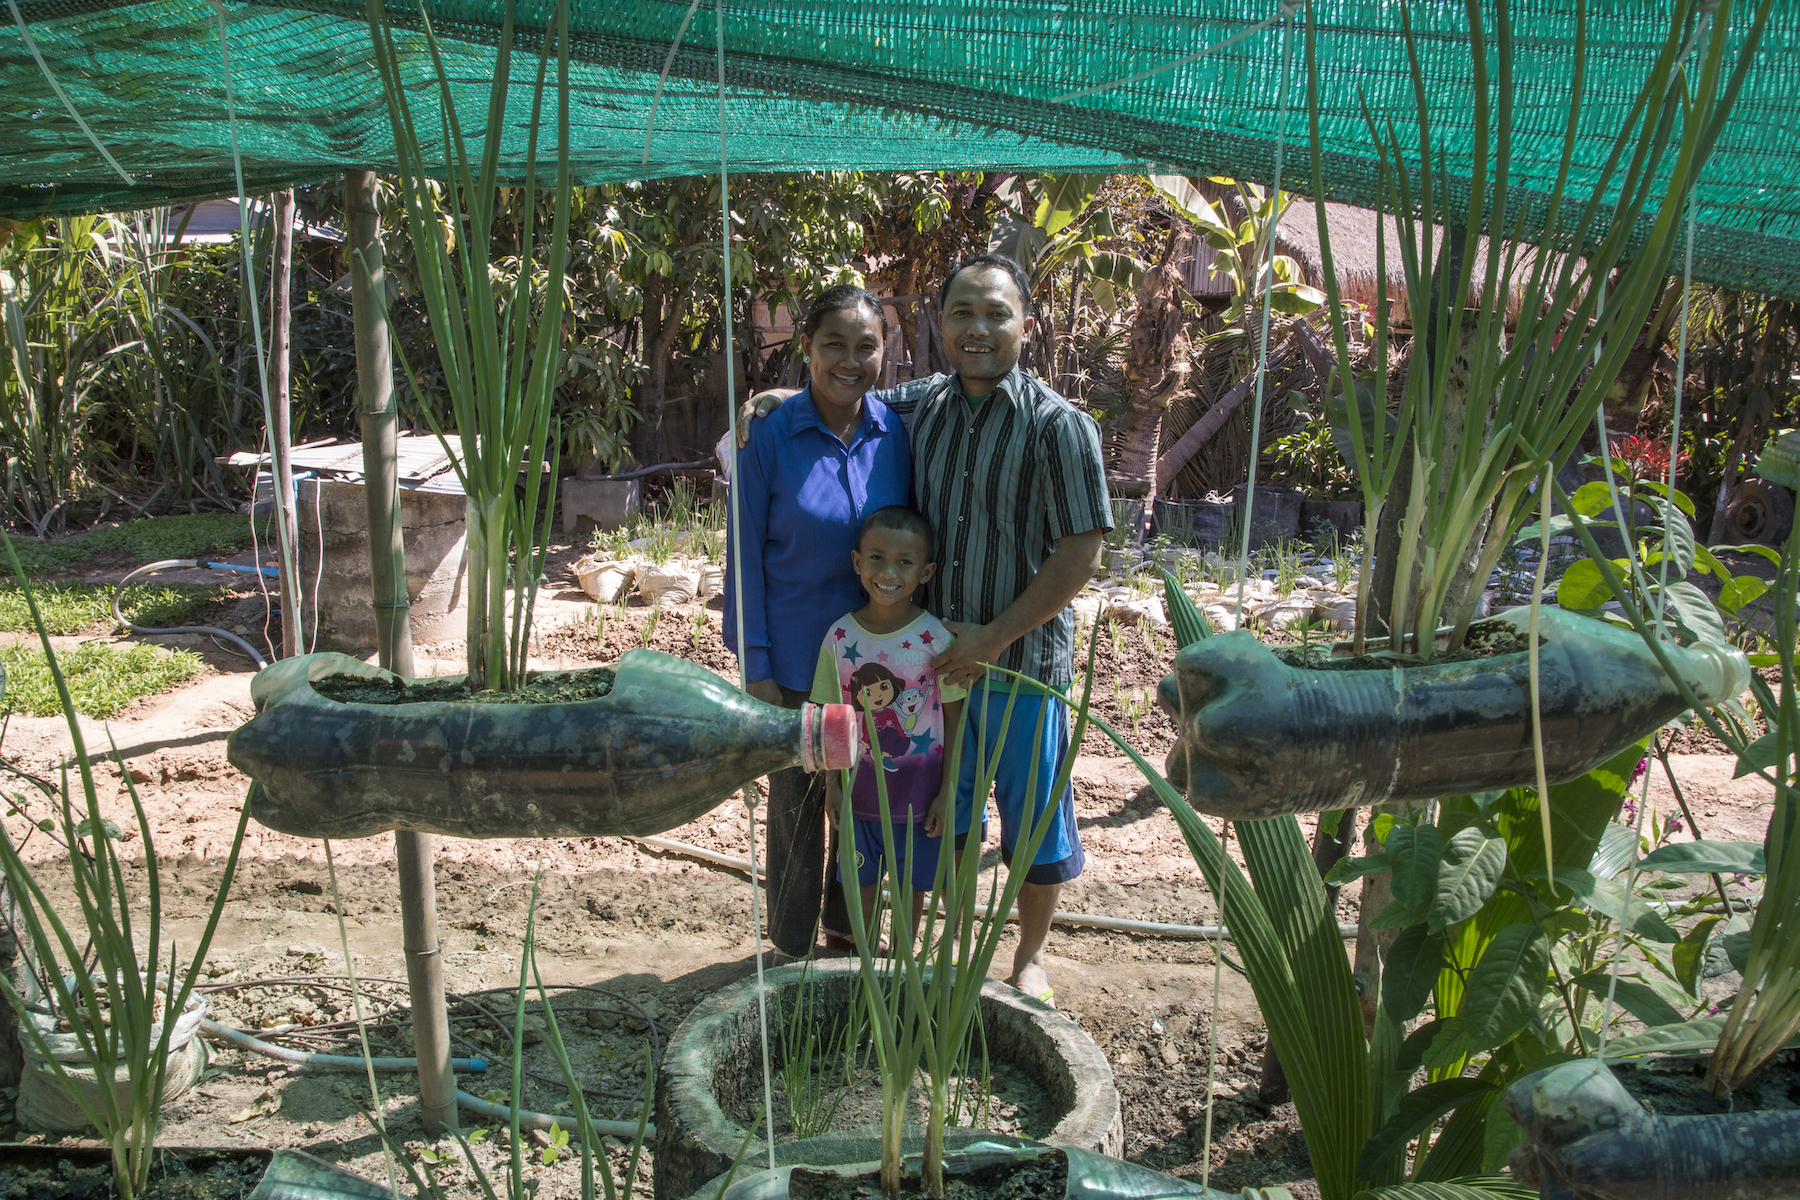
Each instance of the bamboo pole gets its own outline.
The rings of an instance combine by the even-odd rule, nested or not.
[[[396,457],[398,412],[393,393],[391,346],[388,327],[373,296],[385,284],[374,172],[353,170],[346,176],[346,202],[358,384],[371,562],[371,578],[380,665],[408,678],[413,672]],[[395,836],[403,925],[403,940],[420,1084],[421,1119],[427,1134],[457,1128],[457,1102],[452,1069],[442,961],[437,935],[431,836],[398,830]]]
[[[298,546],[297,516],[292,501],[294,496],[291,457],[291,374],[290,351],[292,237],[295,200],[292,187],[274,193],[271,211],[274,222],[271,279],[273,298],[269,374],[274,421],[269,431],[271,447],[271,487],[290,503],[275,506],[275,512],[285,528],[285,545]],[[279,587],[284,658],[303,652],[299,581],[296,561],[281,557]]]

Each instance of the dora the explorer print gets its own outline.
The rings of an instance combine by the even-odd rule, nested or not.
[[[953,637],[940,621],[926,612],[902,629],[887,635],[871,634],[848,613],[830,627],[822,645],[811,698],[815,703],[847,703],[856,708],[865,746],[852,789],[852,807],[856,818],[879,819],[880,809],[875,777],[877,770],[885,777],[892,822],[897,824],[922,822],[937,796],[947,760],[943,705],[966,697],[964,688],[941,688],[931,663]],[[870,745],[866,714],[872,714],[876,741]]]

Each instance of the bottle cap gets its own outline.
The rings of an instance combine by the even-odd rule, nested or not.
[[[806,772],[849,769],[855,765],[858,756],[857,713],[851,706],[839,704],[819,705],[809,703],[802,705],[801,765]]]

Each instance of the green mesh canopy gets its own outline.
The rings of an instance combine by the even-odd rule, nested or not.
[[[1134,84],[1059,103],[1056,98],[1183,58],[1279,15],[1273,0],[926,0],[881,4],[831,0],[724,0],[726,93],[722,116],[732,172],[944,168],[1219,174],[1266,181],[1273,175],[1283,49],[1279,24]],[[133,208],[235,192],[220,11],[206,0],[14,0],[52,77],[134,184],[126,185],[56,96],[8,9],[0,8],[0,213],[11,216]],[[363,5],[337,0],[223,5],[244,181],[252,192],[323,179],[351,168],[393,169],[394,157]],[[579,182],[718,173],[720,115],[713,4],[699,5],[673,58],[669,53],[690,6],[670,0],[573,0],[574,163]],[[1697,195],[1695,278],[1730,287],[1800,297],[1800,2],[1781,0]],[[1395,3],[1315,0],[1327,186],[1334,199],[1372,204],[1376,169],[1361,106],[1410,133],[1417,110]],[[1513,6],[1517,99],[1513,169],[1520,196],[1550,189],[1563,143],[1575,33],[1575,0],[1518,0]],[[1638,0],[1589,0],[1590,63],[1571,191],[1584,195],[1664,37],[1667,6]],[[1464,4],[1445,0],[1409,3],[1445,172],[1467,173],[1473,108]],[[484,114],[504,5],[501,0],[427,0],[464,120]],[[417,6],[390,4],[423,134],[435,133],[434,79]],[[1284,151],[1289,188],[1307,190],[1304,30],[1296,20]],[[515,63],[515,95],[501,153],[516,175],[525,149],[533,61]],[[544,0],[526,0],[517,11],[520,49],[533,53],[554,9]],[[646,156],[646,132],[663,65],[669,67]],[[1739,41],[1750,17],[1746,3],[1733,16]]]

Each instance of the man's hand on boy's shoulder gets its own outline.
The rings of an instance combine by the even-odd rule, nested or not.
[[[797,393],[799,389],[775,388],[758,393],[748,399],[739,407],[738,448],[742,449],[748,442],[752,422],[776,410],[789,398]]]
[[[941,683],[970,690],[986,675],[986,664],[997,661],[1010,643],[990,625],[945,621],[944,625],[954,637],[947,648],[933,659],[933,667]]]

